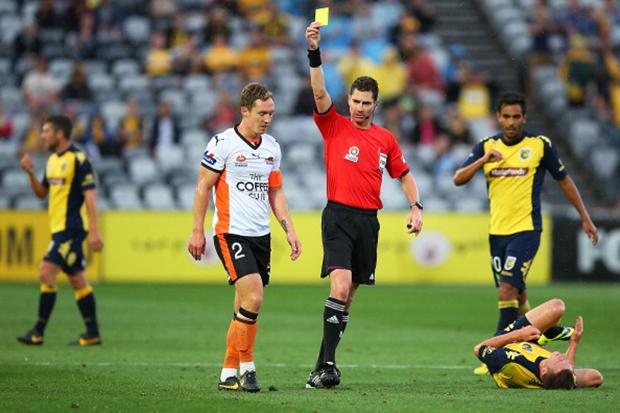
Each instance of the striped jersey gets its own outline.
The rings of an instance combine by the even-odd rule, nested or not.
[[[544,179],[545,171],[549,171],[554,179],[560,180],[567,176],[566,170],[550,140],[546,137],[541,135],[535,135],[524,132],[522,138],[513,142],[507,142],[500,134],[482,139],[473,149],[463,166],[467,166],[484,156],[484,154],[494,149],[500,152],[504,158],[500,161],[486,163],[483,167],[485,177],[487,182],[488,196],[490,204],[490,235],[509,235],[524,231],[542,231],[542,224],[540,208],[540,195]]]
[[[72,144],[67,150],[59,154],[54,153],[48,158],[42,184],[49,189],[49,199],[48,210],[50,218],[50,229],[52,234],[67,230],[88,230],[88,222],[85,209],[83,191],[95,188],[95,181],[91,164],[85,153]]]
[[[536,344],[528,342],[519,342],[509,344],[501,348],[497,348],[490,346],[482,346],[479,351],[479,359],[486,364],[494,380],[499,388],[522,388],[539,389],[544,388],[540,376],[540,362],[550,357],[551,353],[546,349]]]
[[[215,209],[213,220],[213,229],[215,234],[228,233],[245,236],[262,236],[270,232],[269,208],[269,189],[274,187],[279,188],[282,184],[280,169],[281,149],[275,138],[267,134],[263,134],[258,142],[254,144],[241,135],[236,127],[228,129],[212,138],[208,143],[201,162],[202,166],[220,174],[213,194]]]

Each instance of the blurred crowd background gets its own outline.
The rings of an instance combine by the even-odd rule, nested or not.
[[[379,81],[381,103],[374,121],[390,129],[398,139],[411,166],[429,211],[481,211],[486,209],[486,185],[481,174],[466,188],[454,188],[450,177],[466,157],[475,141],[496,132],[495,102],[499,94],[507,89],[525,93],[530,104],[528,130],[551,136],[589,205],[620,214],[619,156],[620,150],[620,9],[614,0],[353,0],[345,1],[267,0],[55,0],[32,1],[0,0],[0,208],[39,209],[45,205],[31,194],[27,177],[18,167],[21,153],[33,153],[41,175],[47,154],[38,135],[42,120],[51,113],[67,113],[74,121],[73,139],[89,153],[98,174],[100,209],[191,209],[200,159],[208,138],[239,121],[238,93],[248,81],[265,82],[275,93],[277,115],[270,132],[280,141],[284,155],[283,169],[285,189],[293,210],[316,210],[325,204],[325,174],[322,162],[322,140],[311,118],[313,102],[309,81],[304,31],[316,8],[330,6],[330,24],[322,29],[321,47],[327,86],[341,113],[346,113],[347,86],[359,75],[371,75]],[[393,211],[408,207],[396,181],[386,179],[382,189],[385,208]],[[566,203],[555,185],[546,185],[545,202],[549,208],[564,208]]]

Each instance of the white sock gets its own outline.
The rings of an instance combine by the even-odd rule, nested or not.
[[[256,370],[254,362],[240,362],[240,375],[242,375],[247,371],[254,371]]]
[[[236,377],[237,375],[237,369],[235,368],[222,368],[221,374],[220,377],[220,381],[223,382],[228,378],[231,377]]]

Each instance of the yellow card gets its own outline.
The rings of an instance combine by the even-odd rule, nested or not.
[[[329,21],[329,7],[325,7],[323,8],[319,8],[315,10],[315,21],[321,24],[321,26],[327,26]]]

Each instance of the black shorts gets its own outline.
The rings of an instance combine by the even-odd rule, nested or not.
[[[216,251],[228,274],[228,280],[229,284],[233,284],[240,278],[246,275],[256,273],[260,274],[264,286],[268,284],[270,275],[270,234],[257,237],[242,236],[228,233],[214,235],[214,242]]]
[[[85,259],[83,251],[83,242],[87,235],[87,232],[80,230],[69,230],[59,232],[52,234],[52,240],[45,256],[42,260],[57,264],[68,276],[84,271],[85,266]]]
[[[375,285],[375,272],[377,257],[378,236],[380,227],[376,210],[365,210],[347,206],[329,201],[322,214],[322,239],[324,256],[322,266],[321,277],[325,277],[336,269],[346,269],[352,271],[352,282],[359,284]]]
[[[534,258],[539,247],[541,234],[539,231],[526,231],[503,236],[497,235],[490,235],[489,239],[491,254],[491,263],[496,286],[501,282],[507,283],[515,287],[521,292],[526,289],[526,279]]]

